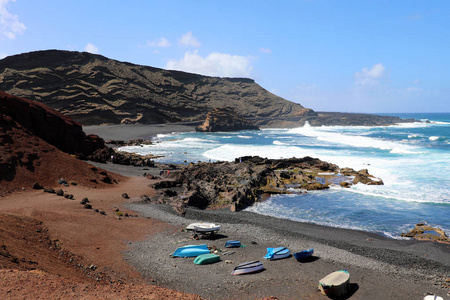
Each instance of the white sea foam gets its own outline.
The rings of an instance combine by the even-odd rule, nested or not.
[[[272,142],[274,143],[272,144],[277,145],[286,145],[288,144],[283,142],[276,140]]]
[[[365,148],[374,148],[382,150],[388,150],[392,153],[401,153],[405,154],[414,153],[418,153],[418,148],[413,146],[401,144],[401,143],[391,141],[387,141],[375,138],[361,136],[359,135],[353,135],[327,131],[322,128],[317,129],[312,127],[308,124],[305,124],[305,126],[289,130],[289,134],[299,134],[304,136],[313,137],[318,140],[327,142],[335,144],[341,144],[350,146],[354,147]]]
[[[433,124],[446,125],[450,125],[450,122],[445,122],[435,121],[430,122]]]
[[[429,139],[431,141],[436,141],[440,139],[440,137],[438,136],[430,136]]]
[[[251,139],[252,137],[252,136],[238,135],[239,138],[246,139]]]

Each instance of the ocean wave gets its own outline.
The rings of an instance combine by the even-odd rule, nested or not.
[[[272,142],[274,143],[272,144],[277,145],[287,145],[289,144],[276,140]]]
[[[435,121],[431,121],[431,124],[446,125],[450,125],[450,122]]]
[[[335,144],[341,144],[350,146],[354,147],[365,148],[374,148],[382,150],[388,150],[392,153],[403,154],[410,154],[419,153],[417,147],[402,144],[397,142],[381,140],[381,139],[357,135],[353,135],[345,134],[337,132],[332,132],[321,129],[323,128],[317,129],[312,127],[308,124],[305,124],[305,126],[292,129],[288,131],[291,134],[299,134],[304,136],[313,137],[318,140],[327,142]]]
[[[428,139],[431,141],[436,141],[442,138],[443,137],[437,136],[430,136]]]

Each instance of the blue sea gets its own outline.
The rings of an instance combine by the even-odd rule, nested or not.
[[[328,226],[360,230],[378,233],[389,237],[399,239],[402,232],[406,232],[413,228],[416,223],[426,223],[440,228],[450,234],[450,113],[424,113],[420,114],[388,114],[390,115],[430,122],[407,123],[391,126],[370,127],[360,126],[355,127],[335,126],[312,127],[307,124],[302,127],[287,129],[265,129],[258,131],[244,131],[229,133],[175,133],[156,136],[153,145],[121,148],[122,150],[144,154],[165,155],[156,161],[168,163],[180,163],[204,161],[232,161],[239,156],[256,155],[269,158],[285,158],[310,156],[336,164],[341,167],[350,167],[356,170],[368,169],[369,173],[383,180],[384,186],[372,186],[357,184],[348,189],[334,186],[325,191],[314,191],[304,194],[276,195],[247,209],[255,213]]]

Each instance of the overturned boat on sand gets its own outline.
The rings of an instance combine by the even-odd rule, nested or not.
[[[231,275],[240,275],[254,273],[259,272],[264,270],[264,267],[262,263],[258,261],[251,261],[243,263],[242,263],[237,266],[232,272]]]

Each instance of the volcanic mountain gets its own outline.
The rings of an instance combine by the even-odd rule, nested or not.
[[[267,91],[250,79],[244,78],[227,78],[211,77],[177,71],[172,71],[122,62],[91,53],[53,50],[47,50],[15,55],[0,60],[0,89],[11,94],[41,102],[85,125],[132,123],[140,123],[145,124],[175,122],[204,121],[207,113],[218,107],[229,106],[237,110],[243,117],[270,120],[281,118],[298,118],[308,116],[316,116],[315,112],[300,105],[286,100]]]

